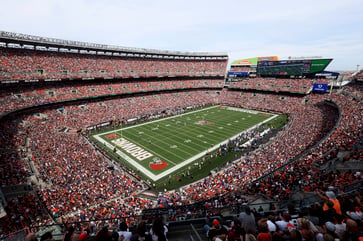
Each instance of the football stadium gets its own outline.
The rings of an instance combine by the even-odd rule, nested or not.
[[[360,240],[363,229],[362,201],[363,155],[363,71],[335,72],[325,70],[334,59],[317,56],[281,59],[277,56],[244,57],[231,61],[227,53],[213,52],[185,52],[126,47],[0,31],[0,95],[1,181],[0,240],[179,240]]]

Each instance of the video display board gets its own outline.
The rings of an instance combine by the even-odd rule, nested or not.
[[[297,76],[310,73],[311,61],[312,60],[293,60],[289,61],[262,61],[258,62],[257,68],[257,72],[262,76],[271,76],[292,75]]]

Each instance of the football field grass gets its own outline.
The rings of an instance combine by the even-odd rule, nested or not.
[[[151,181],[157,181],[163,178],[172,176],[180,169],[190,166],[201,160],[207,153],[215,151],[222,145],[227,143],[229,139],[233,139],[245,131],[275,118],[277,115],[262,112],[222,106],[214,106],[187,112],[180,115],[168,117],[140,124],[118,127],[112,130],[106,132],[102,132],[92,135],[92,139],[96,141],[100,147],[107,151],[113,156],[137,173]]]

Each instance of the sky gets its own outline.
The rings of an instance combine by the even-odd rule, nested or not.
[[[10,0],[2,0],[0,10],[0,30],[47,37],[129,47],[190,52],[208,52],[227,53],[230,61],[259,56],[277,56],[281,59],[286,59],[290,56],[294,57],[309,56],[320,56],[334,59],[327,69],[332,71],[355,70],[363,68],[363,0],[306,0],[302,1],[288,0],[154,0]]]

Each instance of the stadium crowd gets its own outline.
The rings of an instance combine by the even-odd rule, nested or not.
[[[250,90],[261,90],[279,92],[293,92],[304,93],[306,94],[310,92],[314,83],[324,84],[329,82],[325,79],[286,79],[264,78],[251,78],[247,79],[244,79],[240,81],[235,82],[231,82],[229,87],[234,88]]]
[[[169,59],[141,58],[136,58],[115,56],[68,53],[62,52],[40,51],[27,49],[5,48],[0,48],[0,61],[2,68],[0,75],[0,80],[24,80],[47,79],[70,79],[93,78],[127,78],[150,77],[203,76],[224,76],[227,65],[227,60],[197,60],[177,59],[173,60]]]
[[[144,105],[145,97],[109,101],[102,103],[89,103],[78,106],[67,106],[62,110],[56,110],[52,109],[43,111],[41,116],[33,115],[24,119],[22,124],[27,126],[22,133],[28,133],[30,140],[30,146],[36,164],[45,182],[51,184],[49,188],[43,188],[40,193],[50,213],[56,217],[71,213],[79,218],[101,217],[116,211],[111,208],[120,206],[125,216],[125,207],[123,201],[117,205],[103,206],[97,207],[97,199],[110,200],[121,196],[117,191],[124,187],[141,190],[140,184],[124,173],[122,174],[107,169],[108,165],[98,153],[83,139],[76,135],[70,135],[58,131],[65,127],[78,129],[83,127],[119,117],[131,118],[129,108],[133,109],[133,115],[140,115],[160,111],[175,105],[182,106],[193,103],[200,104],[212,100],[204,91],[186,93],[166,94],[146,97],[148,102],[156,105],[148,105],[149,109]],[[250,104],[264,111],[283,111],[290,114],[292,120],[287,128],[279,136],[277,141],[260,149],[248,158],[244,157],[239,161],[229,166],[221,173],[185,188],[182,193],[171,192],[166,196],[160,197],[159,204],[163,202],[165,206],[185,205],[190,203],[215,197],[233,190],[238,186],[243,187],[251,181],[245,177],[257,178],[281,166],[296,155],[312,145],[331,129],[337,114],[326,106],[318,108],[300,103],[304,102],[302,97],[287,97],[283,99],[279,96],[263,94],[252,98],[238,92],[239,101],[232,104],[243,104],[243,108],[251,108]],[[278,175],[261,182],[256,189],[246,188],[247,193],[264,193],[273,198],[289,198],[291,187],[285,185],[294,185],[293,179],[298,173],[293,170],[301,170],[300,182],[310,176],[308,182],[321,177],[319,172],[307,176],[310,167],[306,165],[324,156],[324,152],[333,151],[324,144],[325,150],[320,149],[319,155],[314,153],[309,155],[306,163],[297,162],[297,166],[288,167]],[[335,101],[343,101],[339,106],[344,110],[343,115],[345,122],[341,122],[342,127],[351,129],[350,122],[363,119],[358,116],[351,118],[356,114],[361,114],[359,107],[351,104],[355,101],[337,96]],[[151,207],[155,204],[137,200],[136,206],[141,205],[136,210]],[[237,94],[233,91],[226,93],[226,100],[233,102],[233,96]],[[321,96],[311,96],[309,101],[317,103],[322,100]],[[360,122],[350,135],[359,136]],[[347,178],[348,183],[352,181],[352,176],[341,175],[337,178]],[[125,197],[131,194],[127,189],[122,189]],[[313,120],[314,126],[310,126],[304,122]],[[91,212],[78,212],[90,207]],[[103,170],[98,178],[96,170]],[[310,187],[310,182],[300,185]],[[53,138],[44,138],[45,133]],[[106,108],[110,111],[99,111]],[[108,117],[107,113],[115,113]],[[271,188],[273,182],[276,188]],[[341,140],[341,134],[337,140]],[[350,145],[343,148],[351,148]],[[329,125],[323,126],[330,121]]]
[[[362,131],[363,119],[362,90],[360,86],[349,86],[329,95],[320,95],[312,94],[301,97],[268,93],[256,93],[244,92],[236,89],[246,89],[246,85],[232,84],[233,90],[210,91],[202,90],[163,93],[91,102],[87,101],[51,108],[44,108],[32,113],[21,113],[12,118],[6,118],[1,121],[0,139],[3,149],[8,150],[0,153],[1,163],[0,181],[3,186],[26,183],[26,178],[36,173],[40,183],[36,194],[8,200],[9,205],[7,211],[10,219],[3,220],[2,233],[7,233],[30,225],[49,224],[62,217],[65,222],[93,220],[94,219],[126,217],[142,214],[142,210],[158,207],[177,207],[211,199],[218,200],[205,204],[214,208],[231,203],[236,200],[241,204],[242,200],[237,191],[245,195],[263,194],[275,201],[289,200],[293,191],[301,190],[307,192],[317,191],[331,187],[339,191],[347,184],[356,182],[362,179],[362,174],[355,172],[326,172],[317,168],[317,164],[324,164],[336,158],[339,152],[352,151],[342,161],[354,158],[362,160],[362,149],[356,149],[363,136]],[[267,145],[263,145],[253,152],[243,156],[218,172],[179,190],[162,193],[156,202],[136,195],[146,187],[136,174],[123,167],[110,168],[112,162],[92,146],[90,142],[77,133],[67,133],[64,129],[79,130],[85,127],[112,120],[128,119],[179,107],[196,106],[220,103],[244,108],[289,114],[289,124]],[[1,92],[2,112],[14,110],[20,107],[29,106],[42,102],[66,100],[74,98],[139,91],[148,91],[162,89],[183,89],[200,84],[201,87],[222,87],[221,83],[213,79],[209,81],[201,80],[132,82],[107,85],[97,84],[68,86],[60,84],[52,89],[15,89],[17,93],[22,92],[21,101],[9,99],[9,93]],[[69,66],[73,66],[76,57],[68,58],[68,54],[44,53],[30,54],[26,51],[22,56],[18,53],[2,49],[3,63],[10,68],[23,72],[33,73],[39,67],[48,73],[57,68],[54,58],[70,61]],[[87,67],[92,74],[100,71],[98,66],[110,62],[119,69],[118,62],[107,58],[83,57],[75,67],[69,67],[70,71],[77,73]],[[354,221],[346,221],[346,232],[357,232],[356,226],[361,224],[361,219]],[[244,231],[258,239],[256,231],[258,226],[260,234],[266,229],[264,221],[251,230]],[[353,205],[342,205],[345,215],[362,207],[360,202]],[[316,235],[330,230],[325,222],[319,222],[320,229],[311,231]],[[275,231],[282,231],[281,235],[291,235],[292,231],[278,225],[276,220]],[[270,84],[257,86],[256,82],[251,82],[250,89],[273,88]],[[298,221],[299,229],[314,229],[303,220]],[[174,72],[178,72],[179,67],[189,63],[176,62],[170,69]],[[132,67],[137,73],[143,72],[142,64],[129,61],[136,66]],[[304,151],[319,143],[332,129],[331,135],[306,154]],[[35,197],[39,197],[50,216],[39,207]],[[275,216],[286,224],[290,221],[288,215]],[[197,73],[204,66],[187,66]],[[32,75],[15,75],[11,74],[11,78],[26,78]],[[291,84],[292,89],[282,89],[286,91],[292,91],[303,87]],[[139,221],[128,218],[129,225],[137,225]],[[326,100],[338,105],[339,111],[333,106],[326,104]],[[340,219],[326,221],[339,225]],[[267,175],[267,177],[251,184],[251,181]],[[232,145],[240,146],[239,140],[233,140]],[[214,63],[210,62],[208,68],[215,69]],[[278,85],[287,86],[286,82],[282,81]],[[300,160],[293,159],[302,153]],[[46,68],[45,61],[52,63]],[[177,213],[188,213],[188,209]],[[51,98],[49,92],[56,93]],[[32,162],[36,170],[31,169]],[[169,219],[175,218],[175,212]],[[165,65],[161,60],[160,67]]]
[[[200,88],[222,88],[224,83],[223,79],[209,79],[203,78],[203,79],[169,80],[127,81],[127,80],[120,82],[95,82],[72,84],[60,83],[44,85],[28,86],[17,86],[4,88],[0,90],[0,114],[21,108],[26,107],[53,102],[67,101],[79,98],[83,98],[98,97],[108,95],[115,95],[129,93],[168,90]]]
[[[142,209],[154,207],[147,199],[139,199],[132,195],[143,189],[140,181],[121,170],[109,170],[110,163],[106,161],[102,155],[95,151],[89,143],[79,135],[65,133],[59,130],[67,127],[80,129],[85,126],[92,125],[108,120],[113,120],[117,118],[131,118],[135,115],[154,113],[177,105],[184,106],[194,103],[205,103],[212,99],[211,95],[205,95],[201,92],[192,92],[168,94],[111,100],[100,103],[89,103],[78,106],[67,106],[62,109],[53,109],[45,110],[40,114],[26,115],[19,117],[18,121],[1,122],[5,127],[3,133],[4,143],[9,142],[7,148],[31,149],[31,159],[34,163],[44,184],[40,189],[38,193],[43,200],[50,214],[55,218],[66,215],[71,213],[70,220],[76,214],[78,220],[106,217],[110,217],[140,214]],[[25,182],[25,178],[31,174],[28,167],[28,163],[22,161],[26,158],[12,159],[7,159],[4,153],[3,158],[9,163],[3,167],[11,166],[11,168],[3,169],[2,185],[16,184]],[[13,142],[8,139],[11,133],[23,142]],[[18,181],[10,183],[9,176],[20,176]],[[15,129],[21,130],[19,134],[5,132]],[[14,168],[15,163],[20,168]],[[111,111],[105,111],[106,107]]]

